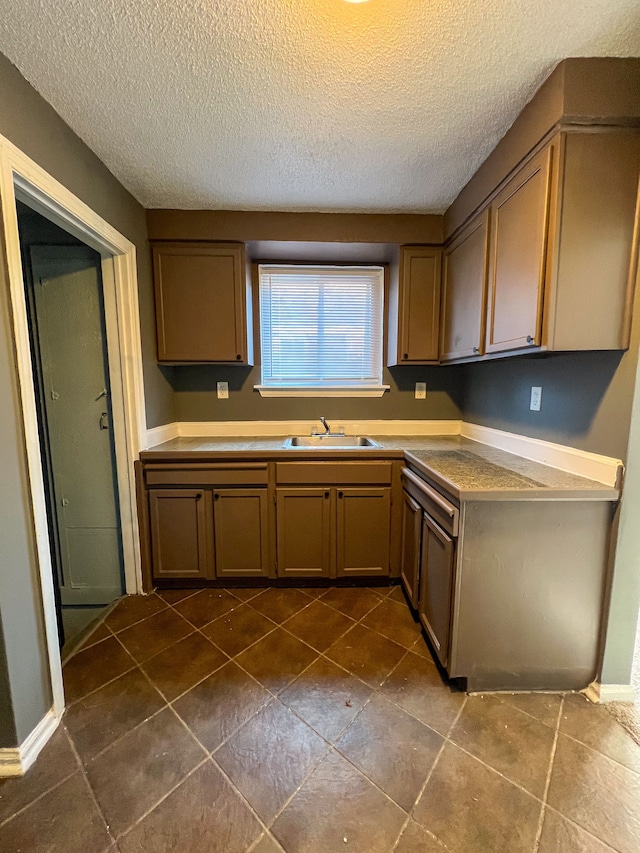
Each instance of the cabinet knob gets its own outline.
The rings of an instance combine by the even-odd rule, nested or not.
[[[474,346],[473,348],[473,352],[474,354],[478,354],[479,352],[479,348]]]
[[[324,496],[325,499],[329,498],[330,494],[330,492],[329,491],[325,491]]]
[[[532,344],[530,343],[535,343],[535,338],[529,335],[527,337],[527,343]]]
[[[202,492],[198,492],[196,495],[196,500],[199,500],[203,497]]]
[[[214,500],[218,500],[219,499],[219,495],[218,493],[214,493]]]
[[[241,359],[242,361],[242,356],[241,354],[237,354],[236,357],[236,359],[240,361]]]
[[[409,358],[408,353],[404,353],[403,355],[403,359],[406,360]]]
[[[343,496],[343,492],[339,491],[341,492],[338,492],[338,496],[341,500],[342,499],[344,495]]]

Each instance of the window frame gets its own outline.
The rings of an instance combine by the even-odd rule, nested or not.
[[[255,264],[256,305],[257,325],[259,332],[258,347],[260,366],[260,383],[253,386],[263,397],[381,397],[391,386],[384,383],[384,372],[386,364],[387,342],[388,268],[388,264],[359,262],[261,261]],[[301,269],[380,269],[382,276],[381,310],[380,375],[380,383],[337,385],[273,384],[264,384],[262,349],[263,336],[261,286],[261,272],[263,267]]]

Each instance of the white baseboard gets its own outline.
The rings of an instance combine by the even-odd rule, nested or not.
[[[619,487],[624,469],[622,460],[583,451],[579,449],[466,422],[462,422],[460,434],[464,437],[573,474],[591,479],[613,487]]]
[[[148,448],[163,443],[179,436],[179,423],[174,422],[167,424],[158,426],[153,428],[147,429],[146,434],[146,442],[145,447]]]
[[[590,701],[596,704],[618,701],[621,702],[634,702],[635,696],[634,690],[631,685],[623,684],[616,685],[600,684],[597,682],[592,682],[585,690],[581,691]]]
[[[331,423],[334,428],[343,428],[349,434],[366,434],[382,436],[460,436],[565,471],[603,483],[612,487],[620,487],[624,467],[621,460],[583,451],[578,449],[458,420],[378,420],[344,421],[336,419]],[[226,421],[176,422],[148,429],[146,447],[151,447],[177,437],[251,437],[308,434],[319,425],[317,420],[293,421]]]
[[[16,777],[24,775],[34,762],[57,728],[60,720],[52,709],[43,718],[20,746],[15,748],[0,748],[0,778],[11,777]]]
[[[217,421],[195,422],[176,422],[147,430],[147,439],[146,446],[150,447],[178,437],[216,437],[229,436],[240,437],[281,436],[301,434],[310,434],[312,429],[318,428],[318,419],[301,421]],[[331,424],[333,428],[344,428],[348,434],[401,435],[415,435],[426,436],[443,435],[454,436],[460,433],[460,420],[384,420],[350,421],[335,419]]]

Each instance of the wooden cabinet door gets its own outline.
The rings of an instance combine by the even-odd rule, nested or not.
[[[214,510],[214,529],[215,573],[217,578],[234,577],[268,576],[269,543],[268,532],[268,503],[267,488],[261,489],[216,489],[213,494]]]
[[[331,489],[317,488],[280,488],[276,490],[277,512],[277,573],[279,577],[329,577],[332,572],[332,558],[333,540],[331,519],[333,502]]]
[[[403,489],[402,543],[401,560],[401,580],[407,595],[413,606],[417,608],[418,604],[419,589],[420,552],[422,529],[422,507]]]
[[[423,514],[420,572],[419,615],[422,624],[426,631],[443,666],[447,665],[449,648],[452,602],[455,549],[453,540],[428,515]]]
[[[211,549],[211,510],[210,501],[211,493],[201,489],[151,489],[149,493],[152,563],[153,576],[155,580],[198,578],[205,579],[213,577],[213,563]]]
[[[390,528],[391,516],[391,488],[346,488],[337,490],[336,543],[337,577],[385,575],[389,574]]]
[[[438,362],[439,342],[441,264],[442,250],[434,247],[405,246],[400,248],[400,253],[398,322],[400,327],[397,358],[394,363],[415,363]]]
[[[444,361],[484,354],[485,335],[489,222],[488,208],[470,224],[444,252],[442,302],[442,334],[440,360]]]
[[[153,245],[153,256],[158,348],[158,361],[163,362],[217,362],[248,363],[245,253],[243,244],[174,244]]]
[[[545,281],[549,213],[552,147],[548,147],[538,154],[508,183],[491,204],[491,240],[486,348],[487,353],[540,345],[543,297]]]

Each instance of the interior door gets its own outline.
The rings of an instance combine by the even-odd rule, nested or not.
[[[43,441],[50,482],[53,533],[62,605],[105,605],[122,594],[123,568],[113,440],[111,426],[110,392],[104,321],[100,255],[87,246],[30,246],[30,255],[33,284],[32,302],[35,312],[34,347],[38,352],[44,428],[47,434]]]

